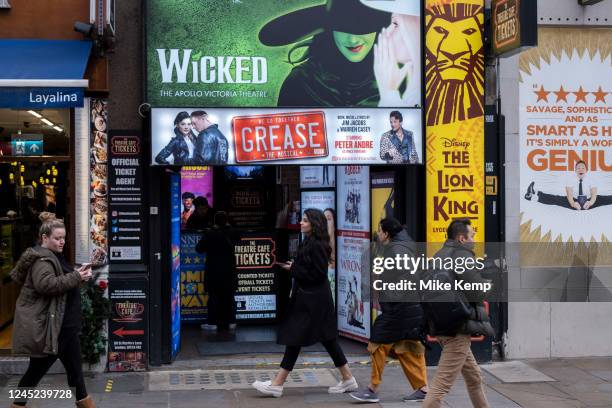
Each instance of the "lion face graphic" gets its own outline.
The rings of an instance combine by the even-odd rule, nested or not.
[[[428,9],[426,35],[426,91],[427,125],[445,124],[468,119],[482,115],[484,111],[484,85],[483,10],[482,6],[466,4],[453,4],[436,6]]]

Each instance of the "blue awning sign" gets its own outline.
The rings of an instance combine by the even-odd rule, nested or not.
[[[66,108],[83,107],[83,101],[84,89],[88,83],[84,76],[92,45],[91,41],[56,40],[1,39],[0,44],[0,57],[2,61],[2,69],[0,69],[0,108],[31,109]]]

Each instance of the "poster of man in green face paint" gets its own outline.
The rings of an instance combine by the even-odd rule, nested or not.
[[[420,107],[421,64],[420,59],[420,0],[184,0],[180,2],[168,0],[150,0],[147,5],[147,77],[148,101],[152,106],[177,107],[185,106],[248,107],[374,107],[380,106]]]

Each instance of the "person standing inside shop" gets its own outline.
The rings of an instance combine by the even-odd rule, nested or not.
[[[207,199],[201,196],[199,196],[193,200],[193,204],[195,208],[193,212],[186,222],[185,229],[190,230],[202,230],[207,228],[211,226],[213,219],[214,210],[210,206]]]
[[[80,284],[90,279],[92,275],[90,265],[84,265],[76,269],[65,259],[62,253],[65,244],[66,230],[63,222],[50,213],[42,213],[42,224],[40,228],[40,245],[27,249],[11,272],[12,279],[22,286],[16,305],[13,327],[13,353],[17,355],[26,355],[30,357],[28,369],[19,382],[18,388],[24,390],[35,387],[59,357],[67,373],[69,387],[75,387],[76,406],[82,408],[96,407],[87,392],[82,371],[82,362],[79,335],[81,328]],[[26,399],[17,398],[12,407],[26,406]]]
[[[236,321],[236,303],[234,298],[237,287],[237,279],[234,250],[234,238],[228,222],[228,217],[224,211],[218,211],[214,217],[214,226],[211,230],[206,231],[196,247],[197,253],[206,253],[206,260],[204,280],[205,288],[209,296],[208,305],[208,323],[203,325],[203,329],[215,329],[219,332],[227,332]]]
[[[382,314],[376,318],[368,345],[372,363],[371,381],[367,388],[349,395],[358,401],[374,403],[379,401],[378,390],[382,381],[382,376],[388,355],[394,356],[398,358],[403,371],[415,392],[403,398],[403,401],[423,401],[427,393],[427,382],[424,341],[425,331],[425,323],[423,311],[416,293],[413,299],[409,299],[410,293],[394,291],[380,291],[378,295]],[[382,247],[382,256],[386,259],[394,259],[406,256],[415,257],[416,245],[398,220],[391,218],[386,218],[380,221],[377,234],[377,238]],[[398,283],[404,281],[416,281],[415,276],[407,270],[391,270],[387,269],[380,275],[385,282],[392,283]]]
[[[321,342],[331,357],[335,365],[341,373],[342,379],[337,385],[329,388],[328,393],[337,394],[358,390],[358,385],[350,370],[345,356],[338,342],[336,314],[327,274],[329,259],[331,251],[327,229],[327,221],[322,211],[315,209],[307,209],[300,223],[301,231],[306,237],[300,246],[294,262],[279,263],[280,267],[289,272],[294,281],[287,312],[279,328],[277,342],[286,346],[280,370],[272,381],[256,381],[251,385],[263,394],[278,397],[282,396],[284,384],[289,374],[293,369],[299,355],[301,348]]]

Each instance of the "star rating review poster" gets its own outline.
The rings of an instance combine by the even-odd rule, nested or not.
[[[521,195],[520,200],[521,222],[520,238],[522,243],[557,243],[610,242],[612,228],[612,156],[610,146],[612,142],[612,94],[611,47],[612,29],[587,30],[572,28],[539,28],[539,47],[520,55],[520,169]],[[524,244],[520,263],[527,265],[546,263],[552,265],[564,265],[567,253],[562,245],[549,246],[552,252],[543,257],[541,253],[530,252]],[[612,261],[611,256],[600,252],[595,260],[599,263]],[[594,261],[592,254],[588,258]]]

